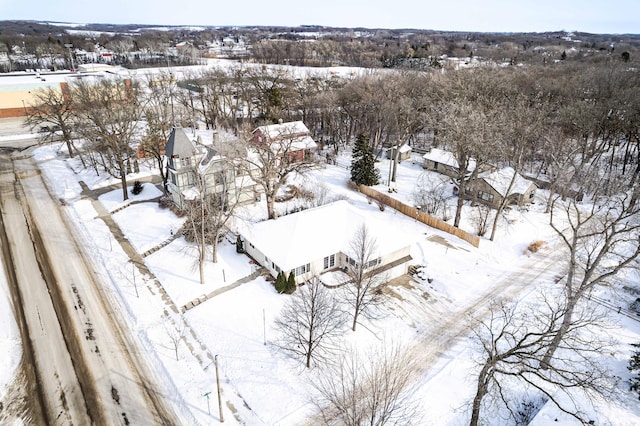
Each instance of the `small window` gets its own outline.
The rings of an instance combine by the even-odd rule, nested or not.
[[[533,199],[535,195],[535,192],[532,191],[529,195],[529,199]]]
[[[334,267],[335,265],[335,255],[333,254],[324,258],[324,269],[328,269]]]
[[[478,191],[478,198],[485,201],[489,202],[493,202],[494,197],[493,194],[490,194],[483,191]]]
[[[308,264],[297,267],[294,271],[294,275],[297,276],[302,275],[310,271],[310,265],[308,262]]]

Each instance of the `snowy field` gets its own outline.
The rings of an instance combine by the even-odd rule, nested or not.
[[[78,224],[78,236],[105,283],[108,297],[120,307],[120,316],[138,340],[144,356],[154,367],[163,393],[170,394],[185,425],[214,424],[219,421],[215,388],[214,356],[218,356],[223,393],[225,423],[256,425],[300,425],[316,411],[309,397],[315,392],[312,383],[322,372],[319,368],[305,369],[301,363],[276,350],[273,343],[278,334],[272,323],[289,296],[277,294],[271,284],[261,277],[233,288],[224,289],[252,272],[255,266],[226,239],[221,245],[217,265],[207,260],[204,285],[199,283],[196,251],[180,237],[144,259],[153,276],[142,275],[132,264],[77,183],[81,179],[92,190],[119,183],[81,169],[78,162],[56,152],[58,147],[39,147],[34,154],[56,196],[66,200],[65,213]],[[349,158],[341,158],[337,166],[328,166],[295,181],[298,185],[326,188],[327,198],[346,199],[365,214],[378,217],[400,233],[414,233],[419,241],[411,247],[412,263],[422,265],[431,282],[420,280],[395,289],[395,297],[387,297],[384,318],[365,322],[356,332],[344,331],[344,346],[367,347],[394,340],[408,346],[417,345],[440,320],[465,309],[508,276],[545,261],[558,247],[543,210],[544,191],[538,191],[536,202],[528,211],[511,210],[494,243],[483,238],[478,249],[448,234],[430,228],[389,208],[383,211],[347,186]],[[478,353],[469,335],[452,340],[450,348],[419,378],[414,395],[418,408],[417,425],[468,425],[477,369],[473,361]],[[111,215],[139,254],[168,240],[184,221],[151,200],[161,192],[148,183],[141,194],[125,207],[120,188],[101,195],[99,201]],[[631,352],[629,343],[640,341],[640,324],[610,312],[610,318],[618,344],[602,358],[621,379],[616,400],[590,402],[577,394],[582,409],[594,417],[595,424],[640,425],[640,407],[628,390],[626,365]],[[3,327],[0,342],[12,350],[0,356],[0,383],[7,384],[21,354],[3,284],[0,293]],[[418,156],[399,165],[395,197],[411,205],[416,179],[424,172]],[[533,423],[537,425],[578,423],[547,404]],[[241,220],[263,220],[267,212],[264,202],[243,210]],[[181,315],[182,306],[215,291],[221,292]],[[527,253],[526,247],[535,240],[545,241],[547,249],[537,254]],[[142,164],[141,171],[129,181],[158,172],[148,164]],[[388,160],[377,163],[384,181],[388,173]],[[600,295],[617,303],[623,295],[607,292]],[[486,418],[485,425],[507,424],[497,418]],[[281,212],[295,207],[291,204],[277,206]],[[555,262],[550,267],[559,273],[563,266]],[[472,224],[464,221],[462,228],[472,232]],[[375,188],[386,193],[386,183]],[[551,279],[539,285],[553,285]],[[637,274],[624,279],[638,280]],[[173,344],[177,335],[181,342]]]

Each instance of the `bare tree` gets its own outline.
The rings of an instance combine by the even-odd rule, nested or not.
[[[163,319],[163,326],[164,334],[168,341],[166,347],[174,352],[177,362],[179,359],[179,350],[180,344],[184,338],[186,330],[185,322],[181,321],[177,323],[169,318],[166,315]]]
[[[43,135],[45,140],[52,141],[57,135],[54,129],[57,126],[61,135],[61,140],[66,144],[69,155],[72,159],[77,150],[73,143],[73,102],[70,92],[66,86],[61,90],[56,90],[52,88],[48,88],[35,92],[33,104],[26,110],[27,117],[24,123],[32,129],[44,124],[48,125],[48,131]]]
[[[211,232],[208,228],[208,219],[212,205],[208,200],[205,190],[206,187],[202,176],[194,172],[194,178],[197,183],[195,187],[191,191],[192,194],[186,203],[187,217],[186,225],[184,233],[187,240],[194,243],[197,254],[197,264],[200,284],[205,284],[205,279],[204,270],[207,251],[207,246],[210,241]]]
[[[144,82],[146,100],[144,114],[147,127],[145,136],[141,140],[141,147],[145,155],[150,155],[155,159],[163,182],[163,187],[166,193],[167,176],[164,165],[164,147],[170,135],[172,128],[175,124],[175,108],[174,104],[175,90],[175,80],[173,75],[168,73],[158,73],[160,74],[147,75]]]
[[[472,210],[471,215],[471,221],[474,226],[478,236],[483,236],[487,233],[489,223],[490,215],[492,210],[487,206],[481,204],[477,204]]]
[[[526,160],[534,149],[535,145],[540,138],[543,119],[544,115],[542,109],[538,107],[534,99],[530,99],[518,93],[508,95],[502,105],[493,105],[499,112],[495,114],[503,122],[498,127],[502,130],[497,148],[501,151],[501,155],[514,172],[507,185],[504,194],[497,206],[491,230],[490,240],[493,241],[495,237],[499,220],[508,204],[518,200],[513,199],[512,192]]]
[[[94,83],[81,80],[74,85],[72,91],[72,97],[75,103],[74,109],[78,122],[77,132],[86,139],[93,142],[93,147],[96,151],[101,165],[107,173],[122,182],[123,200],[128,200],[127,179],[127,174],[130,170],[130,161],[135,158],[131,144],[139,137],[138,122],[144,109],[138,102],[136,85],[129,80],[115,80],[105,79]]]
[[[307,369],[313,364],[325,364],[337,350],[336,340],[342,333],[344,322],[344,314],[333,294],[316,278],[312,278],[298,289],[285,305],[275,323],[281,334],[276,346],[295,357],[303,357]]]
[[[564,293],[566,308],[562,325],[551,342],[542,364],[544,368],[549,368],[554,353],[560,345],[573,320],[574,310],[578,303],[590,293],[593,288],[619,273],[623,269],[629,267],[640,255],[640,207],[632,193],[595,198],[589,206],[582,206],[574,199],[561,202],[557,199],[551,211],[550,224],[568,252],[568,262]]]
[[[275,199],[278,192],[286,183],[289,176],[297,173],[302,174],[317,167],[317,163],[314,157],[300,148],[300,139],[287,130],[286,125],[275,135],[270,135],[267,141],[250,140],[249,145],[251,151],[246,160],[250,166],[252,179],[262,188],[266,196],[268,216],[269,220],[275,218]]]
[[[470,191],[473,184],[486,161],[490,147],[495,144],[495,135],[486,123],[491,121],[491,117],[477,107],[473,102],[461,99],[457,101],[451,101],[442,111],[443,118],[441,122],[439,133],[450,149],[457,164],[456,173],[454,179],[458,187],[459,195],[455,213],[454,226],[459,226],[461,219],[465,196]]]
[[[362,224],[357,230],[350,243],[347,255],[347,273],[349,280],[343,287],[345,303],[349,306],[352,313],[352,330],[355,331],[360,317],[372,319],[376,317],[376,308],[380,301],[379,294],[374,290],[386,281],[386,276],[380,273],[377,269],[381,262],[375,238],[371,234],[366,225]]]
[[[487,396],[495,404],[505,407],[507,417],[515,418],[518,401],[513,401],[508,391],[516,380],[530,393],[541,395],[554,404],[562,411],[585,423],[584,415],[577,406],[571,391],[578,388],[589,396],[606,395],[613,389],[613,382],[610,375],[598,357],[608,345],[596,336],[603,331],[593,329],[602,325],[601,320],[588,306],[572,317],[565,330],[562,348],[552,368],[541,369],[542,360],[547,349],[561,329],[565,315],[566,305],[556,303],[544,296],[531,305],[511,307],[496,303],[490,310],[489,319],[479,322],[473,331],[480,350],[477,361],[479,369],[471,411],[470,426],[479,425],[483,409],[488,409]],[[502,416],[496,407],[492,406],[490,410],[492,416]]]
[[[413,200],[415,204],[422,211],[434,216],[439,216],[446,220],[449,216],[449,207],[447,201],[450,191],[448,188],[448,178],[433,178],[429,173],[422,173],[419,177],[413,192]]]
[[[412,379],[416,369],[415,364],[403,347],[393,344],[389,345],[384,343],[380,346],[362,353],[354,349],[347,351],[338,362],[321,371],[313,384],[319,395],[314,401],[319,410],[324,424],[331,425],[351,425],[349,426],[400,424],[405,425],[420,424],[420,420],[417,416],[417,403],[412,397],[413,390]]]

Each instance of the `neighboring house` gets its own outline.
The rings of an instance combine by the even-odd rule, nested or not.
[[[187,201],[197,198],[202,188],[209,197],[215,197],[217,204],[222,207],[232,204],[252,204],[257,198],[255,183],[251,180],[243,165],[229,160],[217,152],[214,146],[208,146],[200,144],[191,140],[182,128],[176,127],[172,131],[165,147],[166,164],[168,179],[167,188],[175,205],[180,209],[185,209]]]
[[[327,285],[335,284],[337,275],[345,277],[344,271],[350,261],[350,245],[357,230],[362,224],[366,224],[368,232],[376,241],[376,252],[370,262],[370,268],[382,268],[389,279],[406,274],[407,262],[411,260],[410,247],[416,236],[400,233],[389,223],[366,216],[346,201],[342,200],[315,208],[250,225],[240,232],[243,239],[246,253],[271,273],[275,278],[281,270],[288,276],[292,270],[299,284],[317,275]]]
[[[516,204],[520,206],[531,203],[533,201],[537,187],[535,183],[524,178],[511,167],[507,167],[494,172],[480,174],[477,179],[470,183],[468,188],[466,189],[464,197],[486,205],[492,208],[497,208],[504,198],[508,198],[507,204]],[[509,187],[514,176],[516,174],[510,190]]]
[[[398,162],[411,159],[412,149],[409,145],[405,144],[399,147],[398,154]],[[386,155],[387,159],[391,159],[395,158],[397,145],[386,150]]]
[[[430,151],[423,155],[423,167],[428,170],[437,172],[448,176],[454,178],[459,175],[459,164],[455,157],[454,153],[436,148],[431,148]],[[469,162],[469,166],[467,172],[471,173],[475,170],[476,164],[476,160],[472,159]]]
[[[268,144],[272,147],[272,152],[276,154],[286,154],[290,161],[301,161],[313,152],[317,148],[317,144],[310,135],[310,132],[302,121],[289,122],[258,127],[252,133],[252,143],[257,145]]]

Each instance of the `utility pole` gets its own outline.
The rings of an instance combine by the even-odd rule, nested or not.
[[[218,398],[219,414],[221,424],[222,422],[223,424],[224,420],[222,408],[221,392],[219,376],[218,363],[218,355],[216,354],[214,358],[215,367],[216,375],[216,382]]]

